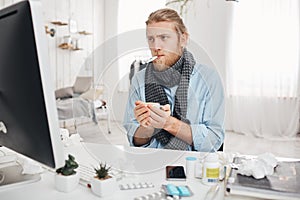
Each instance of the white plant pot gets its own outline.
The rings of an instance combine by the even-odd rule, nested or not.
[[[55,186],[58,191],[65,192],[69,192],[73,190],[78,186],[80,177],[78,172],[76,174],[68,176],[65,176],[60,174],[56,174],[55,177]]]
[[[111,178],[104,180],[100,180],[96,178],[93,178],[91,182],[91,188],[93,193],[100,197],[112,195],[118,188],[116,179],[115,178]]]

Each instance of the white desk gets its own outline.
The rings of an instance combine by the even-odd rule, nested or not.
[[[123,178],[118,182],[121,183],[152,182],[155,186],[154,188],[127,190],[119,190],[112,196],[106,197],[101,199],[120,199],[125,200],[160,191],[161,184],[173,183],[177,185],[188,185],[194,194],[192,197],[186,197],[181,199],[195,199],[199,200],[204,199],[207,192],[210,187],[202,184],[200,179],[187,179],[187,181],[165,181],[165,166],[179,164],[185,166],[185,156],[195,156],[200,158],[201,154],[197,152],[187,152],[170,150],[152,149],[136,148],[102,144],[81,143],[83,144],[68,147],[66,152],[73,154],[78,162],[87,165],[91,165],[95,166],[98,162],[97,160],[103,161],[117,169],[121,169],[126,172]],[[89,188],[80,185],[73,191],[69,193],[63,193],[55,190],[54,181],[54,173],[50,172],[46,172],[42,174],[42,180],[37,182],[16,187],[1,191],[0,192],[0,200],[12,200],[23,199],[38,200],[43,199],[60,200],[58,199],[67,200],[98,199],[100,198],[93,194]],[[221,187],[215,199],[251,199],[231,196],[224,197],[224,184],[221,182]]]

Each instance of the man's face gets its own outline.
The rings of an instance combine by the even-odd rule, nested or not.
[[[181,57],[182,53],[183,46],[185,46],[186,39],[186,35],[182,34],[180,37],[178,34],[173,23],[171,22],[158,22],[152,23],[147,25],[146,31],[148,44],[152,54],[152,56],[159,56],[153,62],[155,69],[161,71],[165,70],[175,64],[177,60]]]

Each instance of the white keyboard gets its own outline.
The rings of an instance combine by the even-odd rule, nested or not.
[[[79,165],[79,166],[77,170],[79,172],[80,176],[80,182],[84,184],[86,184],[90,183],[91,179],[96,175],[95,172],[95,171],[92,166],[87,166],[80,164]]]

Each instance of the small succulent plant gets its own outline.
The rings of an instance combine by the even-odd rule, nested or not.
[[[68,160],[65,160],[65,165],[62,167],[57,169],[56,172],[59,174],[66,175],[64,176],[69,176],[75,174],[76,174],[76,173],[75,169],[78,168],[78,164],[75,160],[75,157],[69,154],[68,156]]]
[[[111,168],[112,167],[108,167],[106,164],[100,163],[98,167],[94,168],[96,175],[95,177],[99,179],[107,179],[112,177],[109,174],[109,172]]]

